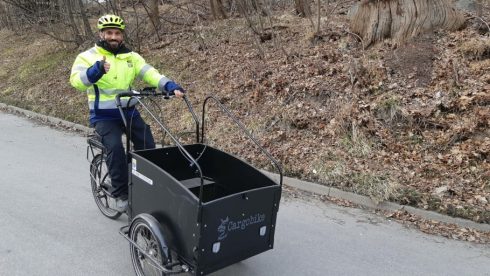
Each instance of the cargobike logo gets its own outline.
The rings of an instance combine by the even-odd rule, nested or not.
[[[236,231],[242,231],[246,229],[248,227],[254,224],[256,224],[264,222],[265,220],[266,215],[258,213],[254,215],[250,215],[250,217],[236,221],[230,220],[228,216],[224,219],[219,219],[222,221],[221,222],[217,229],[218,233],[218,241],[222,241],[223,240],[227,237],[229,232]]]

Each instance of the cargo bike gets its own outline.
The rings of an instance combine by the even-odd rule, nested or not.
[[[122,93],[116,97],[116,101],[125,125],[128,126],[128,118],[124,117],[123,108],[130,106],[130,102],[136,101],[170,138],[174,145],[159,148],[142,150],[131,150],[128,127],[126,127],[126,150],[130,167],[129,188],[128,225],[121,228],[120,233],[130,244],[130,253],[133,266],[137,275],[166,275],[184,273],[195,275],[205,275],[273,248],[277,214],[281,195],[283,176],[281,166],[257,141],[247,130],[218,99],[212,96],[205,99],[202,108],[202,119],[200,123],[187,97],[183,98],[195,123],[196,143],[183,145],[178,139],[147,106],[141,99],[149,97],[170,97],[159,92],[145,90]],[[207,105],[212,102],[239,127],[270,160],[279,174],[278,183],[243,160],[209,145],[205,144],[205,123]],[[111,208],[112,200],[106,189],[110,182],[104,160],[105,152],[100,140],[91,135],[88,139],[87,158],[91,152],[91,180],[93,194],[98,207],[105,216],[115,219],[122,214]]]

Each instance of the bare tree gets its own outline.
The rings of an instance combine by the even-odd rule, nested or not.
[[[212,14],[214,19],[223,19],[227,18],[227,15],[223,4],[223,0],[210,0],[210,5]]]
[[[306,11],[305,9],[306,14],[300,16],[306,16],[309,20],[313,30],[314,30],[314,35],[318,35],[320,31],[321,15],[321,0],[317,0],[317,23],[315,27],[315,21],[314,23],[313,16],[314,16],[310,6],[311,2],[308,6],[309,7]]]
[[[67,15],[67,19],[69,23],[70,21],[70,26],[72,30],[72,33],[74,37],[77,44],[80,45],[82,44],[84,39],[82,37],[75,21],[72,8],[70,1],[67,1],[66,3]]]
[[[1,2],[0,3],[0,28],[3,28],[12,29],[9,13],[7,9],[7,5],[5,3]]]
[[[160,20],[159,13],[158,0],[149,0],[147,6],[144,1],[143,3],[143,7],[145,10],[148,16],[157,36],[158,40],[161,40],[159,32],[160,26]]]
[[[159,30],[158,29],[158,27],[160,23],[159,20],[159,5],[158,0],[149,0],[148,3],[149,1],[148,7],[149,5],[149,16],[152,23],[155,27],[155,29]]]
[[[92,38],[92,32],[88,21],[88,17],[85,12],[84,5],[82,0],[0,0],[6,14],[6,20],[8,20],[10,25],[22,28],[29,27],[60,41],[67,42],[71,42],[80,45],[85,41]],[[16,22],[11,22],[13,18]]]
[[[304,17],[310,16],[312,14],[310,5],[311,0],[295,0],[295,6],[296,12],[299,16]]]
[[[114,14],[119,15],[121,14],[121,0],[107,0],[108,4],[110,5],[111,9],[112,10]],[[133,2],[132,0],[131,2]]]
[[[83,0],[78,0],[78,2],[80,10],[81,18],[84,25],[85,31],[85,35],[87,38],[92,36],[93,34],[90,24],[88,20],[87,14],[86,14],[83,2]]]

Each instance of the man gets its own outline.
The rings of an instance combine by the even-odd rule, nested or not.
[[[109,191],[116,200],[115,209],[122,212],[127,209],[128,187],[128,166],[121,138],[124,131],[124,125],[119,111],[116,106],[115,98],[118,93],[128,91],[136,78],[140,78],[150,85],[179,97],[183,96],[184,91],[179,85],[162,75],[154,68],[145,62],[141,56],[127,48],[124,44],[124,34],[125,24],[121,17],[114,15],[104,15],[98,21],[97,26],[100,38],[94,47],[78,55],[71,70],[70,82],[76,89],[87,92],[90,112],[90,124],[102,138],[102,142],[107,150],[107,163],[112,187]],[[132,100],[130,107],[124,109],[131,128],[131,139],[136,150],[156,147],[149,127],[140,116],[134,105],[136,101]],[[122,99],[122,103],[125,108],[128,99]]]

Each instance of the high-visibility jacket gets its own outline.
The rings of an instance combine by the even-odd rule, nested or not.
[[[86,91],[88,98],[88,103],[90,111],[90,120],[91,124],[101,120],[120,119],[120,114],[116,106],[115,99],[117,94],[123,92],[127,92],[136,78],[141,79],[151,86],[158,87],[162,92],[166,83],[171,81],[150,65],[138,54],[129,50],[122,53],[114,54],[97,45],[94,47],[78,55],[72,67],[71,71],[70,82],[72,86],[81,91]],[[90,82],[87,77],[87,69],[97,61],[101,61],[105,55],[106,62],[110,63],[110,70],[99,79],[95,84]],[[121,98],[122,107],[126,107],[128,99]],[[129,104],[133,106],[137,102],[133,99]]]

